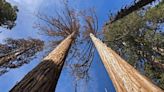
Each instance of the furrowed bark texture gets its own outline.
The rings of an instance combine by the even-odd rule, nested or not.
[[[96,49],[97,49],[101,59],[112,81],[117,92],[163,92],[162,90],[153,84],[147,79],[138,72],[129,64],[125,61],[117,54],[110,48],[108,47],[98,39],[91,34],[90,36],[92,40],[95,45]]]
[[[74,38],[74,34],[75,34],[74,32],[70,35],[55,48],[48,56],[43,59],[43,61],[30,72],[17,84],[9,91],[11,92],[54,92],[55,90],[56,85],[62,69],[63,65],[69,49]]]

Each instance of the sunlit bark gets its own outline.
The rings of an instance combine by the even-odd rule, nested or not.
[[[57,82],[61,72],[62,68],[64,64],[65,59],[67,55],[72,42],[74,39],[75,32],[74,32],[70,35],[63,41],[47,56],[43,59],[43,61],[30,72],[16,85],[12,88],[10,92],[54,92]]]
[[[162,92],[162,90],[153,84],[145,77],[140,74],[129,64],[125,61],[117,54],[110,48],[108,47],[104,44],[98,39],[91,34],[90,36],[92,40],[95,45],[96,49],[97,49],[103,63],[113,83],[117,92]]]

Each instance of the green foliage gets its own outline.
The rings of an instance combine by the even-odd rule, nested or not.
[[[144,10],[137,11],[132,13],[125,17],[113,23],[109,24],[105,26],[105,33],[104,33],[107,44],[119,54],[128,62],[133,66],[138,69],[141,73],[152,79],[152,81],[156,83],[159,86],[164,89],[164,40],[164,29],[163,31],[164,16],[163,11],[164,13],[164,4],[163,2],[158,5],[150,8],[150,7]]]
[[[5,1],[7,0],[0,0],[0,26],[2,26],[2,27],[10,29],[14,27],[16,23],[15,24],[15,20],[17,19],[17,14],[18,10],[16,6],[11,6],[11,4],[7,2]]]

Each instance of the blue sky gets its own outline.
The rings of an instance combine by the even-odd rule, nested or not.
[[[0,33],[0,42],[1,42],[6,38],[10,37],[15,38],[26,38],[30,37],[37,38],[41,39],[45,41],[47,41],[51,38],[41,35],[38,34],[38,30],[33,28],[34,23],[38,21],[34,14],[38,12],[38,11],[43,12],[48,15],[53,15],[54,10],[57,10],[61,8],[63,2],[59,0],[6,0],[9,1],[12,5],[17,5],[19,9],[17,21],[16,20],[17,25],[11,30],[7,30],[0,27],[0,31],[2,31],[2,33]],[[132,0],[69,0],[69,5],[73,7],[78,10],[90,8],[94,7],[96,10],[97,15],[99,20],[99,24],[100,32],[103,25],[108,19],[109,10],[110,11],[115,12],[127,4],[133,3],[132,2]],[[90,70],[91,81],[87,84],[83,84],[81,85],[86,85],[86,87],[85,91],[84,90],[84,88],[79,88],[80,90],[79,92],[110,92],[114,92],[114,89],[110,79],[109,78],[99,57],[97,53],[96,55]],[[14,86],[16,82],[21,80],[25,74],[26,74],[31,70],[38,64],[41,59],[41,56],[43,56],[43,53],[40,53],[38,58],[35,59],[28,64],[24,65],[24,66],[17,69],[11,70],[7,73],[4,75],[0,77],[0,92],[7,92]],[[56,89],[56,92],[73,92],[73,80],[67,68],[64,68],[60,77],[58,85]]]

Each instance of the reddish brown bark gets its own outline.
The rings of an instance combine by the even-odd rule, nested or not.
[[[12,92],[54,92],[57,84],[58,79],[60,75],[60,73],[64,64],[65,59],[67,55],[67,54],[72,42],[74,39],[75,32],[74,32],[70,35],[55,48],[48,56],[43,59],[43,61],[30,72],[17,84],[9,91]]]

